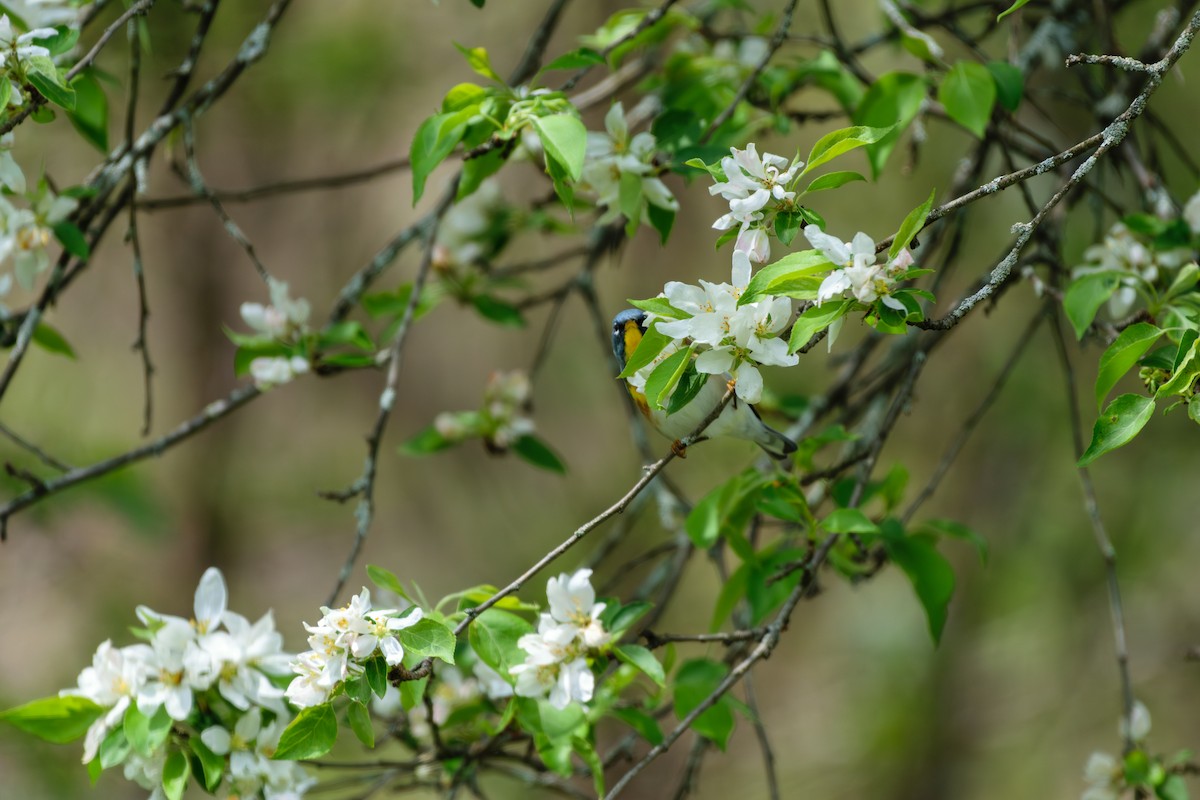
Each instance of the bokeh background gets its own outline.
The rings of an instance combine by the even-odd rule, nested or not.
[[[894,568],[853,588],[831,577],[820,597],[799,607],[778,651],[755,672],[763,720],[774,741],[785,798],[922,798],[1077,797],[1082,766],[1093,749],[1118,750],[1119,691],[1102,564],[1083,511],[1062,385],[1049,336],[1043,331],[923,515],[960,519],[987,537],[993,552],[985,567],[968,548],[945,544],[959,581],[941,646],[932,646],[911,587]],[[253,617],[272,607],[290,649],[304,648],[302,621],[315,619],[353,540],[352,509],[319,499],[316,491],[344,487],[359,474],[383,376],[369,372],[299,381],[277,390],[165,455],[62,495],[14,518],[0,554],[0,603],[8,632],[0,653],[0,708],[70,687],[100,640],[128,643],[135,604],[186,615],[200,573],[214,563],[226,573],[234,609]],[[578,300],[571,300],[535,389],[537,426],[571,469],[565,478],[492,456],[475,444],[417,460],[395,450],[440,411],[475,408],[491,370],[529,367],[547,310],[533,310],[526,330],[496,329],[468,310],[445,304],[416,325],[408,342],[397,407],[382,448],[375,523],[350,587],[365,583],[364,563],[383,564],[434,598],[476,583],[503,584],[629,487],[641,469],[608,358]],[[500,73],[511,70],[546,3],[493,1],[481,12],[464,1],[295,3],[267,54],[197,126],[200,162],[211,185],[228,189],[361,168],[406,154],[414,129],[453,84],[474,78],[450,42],[487,47]],[[1134,444],[1101,460],[1094,469],[1101,506],[1118,551],[1136,694],[1153,712],[1152,749],[1171,750],[1200,743],[1200,667],[1183,656],[1200,638],[1195,499],[1197,429],[1181,412],[1157,419]],[[79,353],[75,362],[34,350],[0,409],[0,420],[72,464],[90,463],[138,444],[142,410],[136,294],[120,223],[50,317]],[[210,209],[201,206],[142,215],[158,435],[234,387],[233,350],[221,326],[239,327],[238,304],[265,301],[265,289]],[[269,268],[324,315],[335,292],[389,237],[434,202],[412,208],[409,175],[401,172],[352,188],[229,207]],[[911,471],[910,496],[923,485],[960,424],[984,395],[1038,301],[1022,284],[989,314],[975,313],[934,356],[880,464],[903,461]],[[607,313],[658,291],[666,280],[722,279],[729,261],[711,248],[720,202],[672,177],[683,210],[667,247],[645,230],[597,271],[597,290]],[[878,184],[855,184],[821,197],[816,206],[837,232],[886,236],[933,185],[944,189],[969,143],[963,130],[933,121],[919,163],[907,170],[900,149]],[[145,793],[108,773],[90,790],[77,746],[53,747],[0,726],[0,796],[7,798],[142,797]],[[1022,212],[1016,197],[1001,196],[974,208],[966,250],[944,302],[996,261]],[[81,182],[97,159],[62,122],[19,130],[19,160],[31,171],[44,162],[60,186]],[[709,756],[696,797],[767,796],[752,728],[742,722],[727,751]],[[671,466],[672,477],[695,499],[756,456],[746,444],[710,442]],[[710,565],[697,558],[659,628],[702,631],[720,584]],[[144,75],[149,99],[191,34],[176,4],[160,4],[149,18],[156,45]],[[1177,131],[1195,130],[1200,54],[1189,54],[1152,103]],[[199,75],[223,66],[268,5],[248,0],[221,9]],[[594,0],[571,4],[548,52],[563,53],[625,3]],[[826,354],[814,351],[799,368],[767,375],[778,395],[818,391],[832,375]],[[627,792],[630,798],[658,798],[682,768],[687,739]],[[847,0],[836,8],[848,38],[870,33],[881,23],[875,2]],[[1060,125],[1030,121],[1065,145],[1096,129],[1084,111],[1054,106]],[[1127,47],[1138,43],[1159,3],[1132,3],[1118,28]],[[831,125],[800,127],[759,147],[787,154],[806,148]],[[666,539],[653,511],[638,519],[626,555]],[[920,67],[903,51],[882,49],[866,62],[872,71]],[[561,244],[528,237],[516,243],[511,259],[551,255]],[[151,195],[179,193],[161,152],[153,166]],[[525,165],[502,177],[506,192],[524,197],[537,172]],[[389,289],[413,277],[417,254],[408,252],[379,283]],[[1195,177],[1183,169],[1164,175],[1178,198],[1192,194]],[[813,4],[801,3],[793,32],[821,30]],[[1067,246],[1081,252],[1095,230],[1083,213]],[[1089,387],[1099,349],[1078,353],[1081,386]],[[99,63],[122,75],[125,57],[118,46]],[[27,456],[0,439],[0,459],[25,464]],[[599,537],[563,558],[562,570],[580,563]],[[430,199],[454,168],[445,165],[431,180]],[[1114,179],[1105,189],[1131,199],[1134,188]],[[508,783],[494,797],[528,796],[530,791]],[[123,95],[113,88],[114,138]],[[601,108],[586,116],[591,129],[601,128]]]

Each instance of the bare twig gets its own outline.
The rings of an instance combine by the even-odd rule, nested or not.
[[[1083,493],[1084,506],[1099,550],[1104,562],[1115,652],[1120,682],[1122,706],[1122,733],[1125,753],[1131,752],[1135,746],[1132,728],[1134,700],[1129,664],[1129,656],[1122,603],[1116,568],[1116,553],[1103,522],[1089,470],[1085,467],[1079,467],[1078,472]],[[1060,314],[1056,305],[1051,329],[1062,368],[1071,424],[1071,432],[1075,459],[1081,457],[1084,451],[1084,441],[1082,437],[1082,420],[1078,405],[1077,383],[1062,329]]]

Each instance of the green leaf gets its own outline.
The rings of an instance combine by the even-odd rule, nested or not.
[[[910,211],[902,223],[889,249],[889,260],[895,259],[903,249],[907,247],[924,225],[929,213],[932,208],[936,194],[935,188],[924,203]]]
[[[424,455],[440,451],[453,446],[457,443],[442,436],[432,424],[422,430],[399,447],[399,451],[403,454],[413,456]]]
[[[660,243],[665,245],[668,240],[671,231],[676,217],[676,212],[672,210],[662,208],[652,203],[648,203],[646,209],[650,224],[660,234]]]
[[[954,538],[969,542],[976,548],[982,564],[986,565],[989,553],[989,546],[987,540],[974,530],[963,524],[951,520],[935,519],[928,521],[922,526],[922,530],[940,536]]]
[[[801,229],[803,218],[799,212],[790,212],[781,210],[776,214],[774,224],[775,234],[784,246],[789,246]]]
[[[1153,415],[1155,404],[1153,399],[1135,394],[1123,394],[1114,399],[1102,413],[1094,425],[1092,440],[1087,449],[1077,462],[1078,467],[1086,466],[1102,455],[1127,443],[1132,440]]]
[[[610,603],[602,616],[605,628],[615,639],[632,627],[635,622],[653,608],[653,604],[643,601],[634,601],[621,607]],[[615,609],[610,617],[608,613],[609,608]]]
[[[542,68],[539,72],[545,72],[557,70],[576,70],[586,67],[603,65],[605,61],[603,55],[591,48],[583,47],[574,51],[561,55]]]
[[[648,676],[660,687],[665,687],[665,675],[662,665],[647,648],[638,645],[627,644],[614,646],[613,653],[622,661],[633,666]]]
[[[328,753],[336,742],[338,731],[338,725],[331,701],[321,704],[302,709],[297,716],[282,733],[276,752],[272,757],[275,760],[305,760],[318,758]]]
[[[898,523],[885,526],[884,544],[890,560],[902,569],[912,584],[915,592],[925,611],[931,637],[936,645],[939,641],[946,621],[948,605],[953,594],[955,583],[953,570],[949,563],[937,550],[932,540],[923,536],[905,536]]]
[[[472,303],[481,316],[491,321],[507,327],[518,328],[524,327],[526,323],[520,310],[513,305],[486,294],[480,294],[472,297]]]
[[[128,741],[122,728],[118,726],[113,728],[104,739],[100,746],[97,759],[93,762],[98,761],[101,769],[108,769],[123,763],[132,751],[132,747]],[[225,761],[222,757],[222,766]]]
[[[1200,344],[1196,330],[1188,330],[1181,336],[1171,368],[1171,377],[1159,387],[1155,395],[1156,400],[1179,394],[1188,395],[1200,371],[1200,365],[1197,361],[1197,350]]]
[[[468,629],[468,639],[472,648],[482,661],[511,683],[510,668],[525,662],[526,652],[517,646],[517,641],[524,635],[533,631],[532,625],[523,618],[509,612],[490,608],[477,617]]]
[[[1097,409],[1101,408],[1106,397],[1116,384],[1137,362],[1148,349],[1157,341],[1164,331],[1151,324],[1140,322],[1126,328],[1106,350],[1100,358],[1095,390]]]
[[[674,710],[677,717],[682,720],[712,694],[727,674],[728,667],[708,659],[693,659],[682,664],[675,677]],[[699,715],[692,726],[696,733],[708,739],[724,751],[734,728],[734,716],[726,697],[722,697],[717,703]]]
[[[90,249],[83,233],[74,223],[67,221],[62,221],[53,226],[54,235],[67,252],[79,259],[86,260],[90,255]]]
[[[870,87],[854,111],[853,121],[859,125],[885,128],[892,125],[891,131],[877,142],[867,145],[866,149],[873,176],[877,179],[901,134],[915,117],[926,94],[926,82],[921,76],[903,72],[892,72],[879,77]]]
[[[377,656],[367,660],[364,665],[364,678],[367,685],[376,696],[381,698],[385,696],[389,685],[387,680],[388,666],[385,659],[381,655]]]
[[[347,721],[351,729],[360,742],[369,749],[373,749],[375,742],[374,734],[369,711],[365,705],[357,701],[353,701],[349,705],[347,711]]]
[[[793,289],[802,285],[801,280],[825,271],[833,266],[823,254],[816,250],[811,249],[788,254],[771,264],[758,270],[753,276],[737,301],[739,306],[755,301],[766,295],[785,295]]]
[[[555,741],[572,738],[581,727],[586,726],[587,722],[584,710],[578,703],[569,703],[564,709],[557,709],[547,700],[539,700],[537,705],[542,731],[551,741]]]
[[[859,181],[866,181],[865,176],[853,171],[837,171],[826,174],[814,179],[803,192],[807,194],[825,190],[834,189],[849,183]]]
[[[529,463],[542,469],[560,474],[566,474],[567,470],[565,465],[556,453],[540,438],[528,434],[518,438],[510,446],[510,450]]]
[[[472,70],[482,76],[504,85],[504,81],[493,69],[486,49],[482,47],[470,48],[454,43],[455,48],[464,56]]]
[[[860,510],[856,508],[840,508],[829,514],[821,523],[821,527],[831,533],[846,534],[844,533],[867,534],[879,533],[879,527],[873,522]]]
[[[27,733],[56,744],[68,743],[83,736],[92,723],[106,711],[90,700],[77,696],[63,696],[40,699],[0,712],[0,719]]]
[[[1189,792],[1185,781],[1183,777],[1177,774],[1173,774],[1168,776],[1164,782],[1155,789],[1155,791],[1160,800],[1189,800]]]
[[[70,83],[75,93],[75,108],[67,114],[73,125],[87,141],[103,153],[108,153],[108,123],[109,113],[107,97],[103,89],[90,70],[85,70]]]
[[[635,300],[631,299],[627,301],[636,308],[658,315],[674,319],[684,319],[689,317],[690,315],[673,307],[668,299],[664,297],[656,297],[643,300]]]
[[[145,716],[134,703],[125,713],[123,721],[123,729],[126,737],[135,751],[144,756],[148,756],[154,752],[166,741],[172,726],[172,721],[165,708],[160,706],[152,716]]]
[[[652,362],[662,352],[665,347],[674,341],[671,337],[658,331],[656,323],[651,325],[642,336],[632,354],[626,353],[627,360],[624,368],[617,378],[627,378]]]
[[[876,143],[891,133],[896,125],[889,125],[885,127],[854,126],[833,131],[820,138],[812,147],[803,172],[807,173],[843,154],[857,148]]]
[[[466,131],[467,124],[475,112],[471,107],[460,111],[436,114],[423,121],[414,136],[410,150],[410,156],[413,184],[413,205],[415,206],[423,194],[427,178],[438,165],[451,153],[461,140]]]
[[[633,172],[621,172],[619,182],[618,207],[621,212],[630,222],[635,224],[640,220],[643,201],[643,177]]]
[[[1023,97],[1024,85],[1024,78],[1020,69],[1014,65],[999,61],[991,61],[985,64],[995,83],[997,98],[1001,105],[1011,112],[1015,112],[1018,108]]]
[[[443,99],[442,112],[453,112],[479,105],[489,95],[488,90],[475,84],[465,82],[456,85],[449,90]]]
[[[44,56],[29,58],[32,68],[27,74],[27,80],[46,100],[59,106],[69,111],[75,109],[75,90],[62,84],[62,79],[50,59]]]
[[[437,658],[449,664],[455,664],[454,655],[456,639],[451,629],[444,624],[429,617],[423,617],[414,625],[397,631],[397,636],[406,652],[422,658],[429,657]]]
[[[1075,331],[1077,339],[1081,339],[1092,323],[1101,305],[1109,299],[1119,285],[1119,277],[1111,273],[1096,273],[1082,276],[1074,280],[1067,289],[1063,298],[1063,308]]]
[[[1009,8],[997,16],[996,21],[998,22],[1008,15],[1013,13],[1021,8],[1031,0],[1016,0]]]
[[[572,181],[579,181],[586,151],[587,131],[580,119],[572,113],[562,113],[532,119],[548,158],[552,158],[560,164]]]
[[[712,376],[700,372],[696,369],[694,360],[690,360],[686,365],[683,373],[679,380],[675,390],[671,395],[666,408],[668,415],[674,414],[686,407],[702,390]]]
[[[65,356],[72,359],[76,359],[76,354],[71,346],[58,330],[47,324],[39,321],[33,332],[32,341],[39,346],[49,352]]]
[[[660,726],[655,718],[636,708],[615,708],[611,713],[615,717],[628,725],[643,738],[651,744],[656,745],[660,744],[664,738]]]
[[[575,736],[572,741],[573,749],[587,767],[593,778],[593,787],[597,797],[602,799],[605,795],[604,764],[593,743],[587,738],[580,736]]]
[[[677,350],[657,365],[647,378],[644,389],[644,393],[652,408],[662,409],[671,392],[682,377],[687,365],[692,360],[693,348],[689,348]]]
[[[196,757],[200,765],[203,785],[208,792],[213,793],[220,784],[225,768],[225,757],[217,754],[210,750],[201,740],[199,736],[192,736],[187,739],[188,747]]]
[[[355,321],[344,321],[329,326],[321,331],[319,337],[319,345],[324,348],[345,345],[353,346],[363,350],[371,351],[375,349],[372,339],[359,322]]]
[[[392,592],[411,603],[414,602],[405,589],[399,578],[393,573],[385,568],[368,563],[366,570],[369,579],[378,587]]]
[[[189,766],[187,758],[181,750],[172,750],[168,756],[163,767],[162,776],[162,787],[168,800],[180,800],[187,785],[189,774]]]
[[[794,353],[807,344],[812,337],[848,313],[855,302],[851,300],[827,301],[819,306],[812,306],[797,318],[793,325],[789,341],[789,352]]]
[[[995,104],[997,92],[996,84],[987,68],[980,64],[970,61],[961,61],[954,65],[943,79],[938,90],[938,98],[945,108],[948,116],[978,137],[982,139]]]
[[[399,688],[402,708],[408,712],[422,703],[429,680],[428,678],[423,678],[415,681],[404,681],[400,683]]]

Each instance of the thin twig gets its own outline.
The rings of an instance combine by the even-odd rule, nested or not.
[[[902,520],[906,525],[923,503],[933,495],[971,435],[998,397],[1015,367],[1020,360],[1037,329],[1044,320],[1044,313],[1039,313],[1031,319],[990,389],[960,428],[959,434],[946,450],[925,487],[903,513]]]
[[[109,459],[86,466],[71,469],[59,476],[45,481],[43,492],[27,491],[0,506],[0,542],[6,538],[8,519],[20,511],[63,490],[114,471],[152,456],[160,456],[169,448],[203,430],[260,395],[261,391],[250,384],[237,388],[226,397],[208,405],[201,413],[189,419],[158,439]]]
[[[1104,562],[1115,652],[1120,683],[1122,706],[1122,735],[1125,753],[1131,752],[1135,746],[1132,727],[1134,700],[1123,608],[1116,568],[1116,552],[1105,528],[1089,470],[1085,467],[1079,467],[1078,472],[1083,493],[1084,508],[1092,528],[1096,543]],[[1078,405],[1077,383],[1067,348],[1058,307],[1054,306],[1054,317],[1051,328],[1062,368],[1071,423],[1071,432],[1075,459],[1080,458],[1084,451],[1081,414]]]
[[[127,237],[132,253],[132,265],[138,297],[138,332],[132,348],[141,354],[144,394],[142,436],[148,436],[152,427],[153,407],[152,379],[155,370],[150,356],[147,332],[148,320],[150,316],[140,236],[138,226],[136,205],[130,202]],[[128,98],[126,105],[125,126],[125,138],[126,148],[131,145],[135,134],[136,118],[141,66],[141,44],[136,21],[131,19],[128,24],[130,55]]]
[[[150,198],[137,201],[138,208],[145,211],[155,211],[177,209],[215,200],[226,204],[246,203],[286,194],[344,188],[373,180],[395,172],[408,169],[412,164],[408,156],[390,160],[374,166],[346,173],[276,182],[240,190],[219,190],[210,188],[207,195],[189,194],[158,198]]]
[[[707,126],[699,139],[700,143],[705,143],[732,117],[738,106],[749,95],[771,59],[786,41],[798,0],[790,0],[784,12],[766,51],[749,76],[744,80],[735,96]]]

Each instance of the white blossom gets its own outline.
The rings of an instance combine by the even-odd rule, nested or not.
[[[1081,795],[1081,800],[1117,800],[1121,793],[1120,781],[1122,771],[1119,763],[1115,757],[1103,752],[1093,752],[1086,763],[1084,770],[1084,779],[1089,785]]]
[[[718,230],[728,230],[738,225],[739,230],[734,249],[736,253],[745,253],[752,262],[764,263],[770,259],[770,245],[768,227],[768,203],[792,203],[796,193],[786,188],[805,165],[798,159],[790,163],[783,157],[768,153],[759,156],[755,143],[751,143],[743,150],[731,148],[731,155],[723,157],[720,163],[726,178],[709,187],[710,194],[719,195],[728,201],[730,210],[715,221],[712,227]]]
[[[290,665],[295,675],[284,694],[293,705],[302,708],[325,702],[339,683],[363,671],[360,661],[369,658],[378,650],[390,666],[400,664],[404,655],[403,647],[395,633],[418,623],[423,617],[422,609],[415,608],[401,618],[397,609],[372,610],[369,590],[365,587],[345,605],[336,609],[322,607],[323,618],[315,625],[304,624],[310,635],[308,641],[311,650],[300,654]]]
[[[294,378],[309,371],[309,363],[304,357],[298,356],[287,357],[279,356],[277,357],[261,357],[253,359],[250,364],[250,372],[256,386],[263,391],[289,382]]]
[[[271,303],[265,306],[258,303],[243,303],[239,311],[246,324],[262,335],[276,339],[285,339],[294,333],[306,331],[311,310],[308,301],[302,298],[294,299],[290,297],[288,284],[273,278],[268,278],[268,285]]]
[[[858,302],[869,305],[880,299],[884,305],[905,313],[907,309],[902,302],[891,296],[897,279],[913,262],[908,249],[903,250],[890,262],[878,265],[875,242],[866,234],[859,232],[847,243],[822,231],[815,225],[805,227],[805,234],[811,244],[837,267],[824,280],[818,290],[817,304],[820,305],[827,300],[842,297],[848,290]]]
[[[1182,216],[1194,236],[1200,236],[1200,192],[1196,192],[1186,203],[1182,211]]]
[[[1138,290],[1153,285],[1165,277],[1167,272],[1175,270],[1193,258],[1194,252],[1187,248],[1178,248],[1167,251],[1157,251],[1148,246],[1123,223],[1117,222],[1109,229],[1101,243],[1090,246],[1084,252],[1085,263],[1072,270],[1072,277],[1105,272],[1126,274],[1120,279],[1120,284],[1109,300],[1107,306],[1109,314],[1114,318],[1123,317],[1132,311],[1138,299]],[[1194,213],[1200,214],[1200,204]],[[1185,220],[1188,212],[1185,206]]]
[[[663,294],[675,308],[691,316],[676,320],[659,319],[656,326],[659,331],[680,341],[689,339],[700,349],[695,364],[697,371],[707,374],[730,373],[738,397],[751,404],[761,400],[763,385],[759,365],[790,366],[798,364],[798,355],[788,353],[787,343],[779,337],[791,319],[792,304],[789,298],[766,296],[753,302],[737,305],[751,277],[750,258],[745,252],[735,251],[730,283],[714,284],[701,280],[698,287],[675,282],[666,284]],[[636,386],[642,385],[656,364],[650,364],[629,381]]]
[[[585,161],[580,180],[581,188],[595,195],[597,204],[605,209],[599,220],[600,225],[615,221],[622,213],[620,206],[622,175],[636,176],[640,182],[639,222],[649,223],[648,208],[649,204],[674,213],[678,208],[678,202],[663,182],[654,175],[658,168],[653,164],[656,144],[655,136],[647,132],[638,133],[631,138],[622,103],[616,102],[605,116],[606,133],[588,132]]]
[[[549,697],[549,703],[562,710],[571,702],[586,703],[592,699],[595,679],[587,660],[588,656],[607,644],[611,638],[598,618],[606,606],[595,602],[595,592],[590,583],[591,570],[583,569],[569,575],[565,573],[549,579],[546,591],[551,612],[540,614],[538,632],[523,635],[518,641],[518,647],[526,652],[526,660],[508,671],[516,678],[515,694],[524,697]]]

